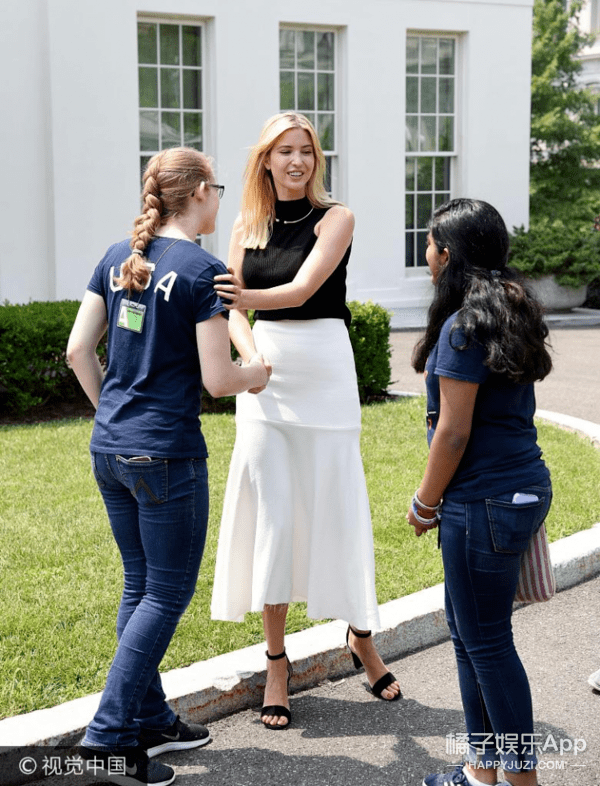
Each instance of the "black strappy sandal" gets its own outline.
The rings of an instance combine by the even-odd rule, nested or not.
[[[288,728],[291,724],[291,713],[289,709],[281,705],[268,705],[262,707],[260,716],[264,726],[269,729],[276,730],[283,730]],[[287,682],[288,694],[291,677],[293,673],[293,669],[284,649],[279,655],[270,655],[268,651],[266,653],[267,658],[272,661],[285,657],[287,661],[288,678]],[[268,716],[274,716],[285,717],[289,723],[284,725],[267,723],[262,719]]]
[[[389,671],[381,677],[370,689],[374,696],[388,702],[394,701],[403,697],[401,691],[391,699],[386,699],[382,696],[382,692],[392,684],[397,681],[393,674]],[[371,631],[364,633],[359,633],[349,625],[346,636],[346,643],[352,657],[355,668],[358,670],[363,667],[362,661],[351,648],[349,644],[349,637],[350,631],[359,638],[369,638],[371,635]]]

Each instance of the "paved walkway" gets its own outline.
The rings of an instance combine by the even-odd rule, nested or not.
[[[536,401],[540,409],[567,414],[600,424],[600,327],[584,328],[554,328],[550,333],[554,370],[543,382],[536,384]],[[392,360],[392,389],[410,392],[424,393],[425,389],[422,375],[416,375],[410,364],[412,350],[422,331],[395,331],[391,333]]]
[[[425,775],[443,770],[450,763],[459,760],[457,735],[465,731],[451,642],[445,642],[388,664],[402,685],[405,698],[391,705],[377,700],[365,691],[363,674],[329,683],[292,695],[293,726],[288,731],[274,732],[262,728],[256,707],[209,724],[214,742],[196,751],[165,754],[161,759],[175,768],[178,786],[268,786],[283,784],[298,786],[420,786]],[[541,754],[540,781],[544,786],[598,786],[600,782],[600,695],[587,686],[586,677],[600,666],[597,635],[600,628],[600,577],[558,594],[549,604],[537,604],[515,611],[514,626],[518,648],[532,684],[536,729],[546,750]],[[38,786],[84,786],[86,779],[80,776],[47,779]]]

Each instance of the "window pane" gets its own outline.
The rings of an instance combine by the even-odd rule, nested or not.
[[[437,149],[436,144],[436,117],[422,117],[420,124],[420,151],[432,151]]]
[[[335,74],[336,64],[335,59],[336,35],[334,31],[312,30],[308,29],[300,30],[280,29],[279,42],[279,103],[280,111],[295,110],[304,114],[314,126],[323,148],[327,153],[326,189],[330,192],[333,185],[336,169],[335,148],[336,116],[337,102]]]
[[[454,150],[454,123],[452,117],[440,117],[439,130],[439,139],[438,150],[450,152]]]
[[[429,192],[433,190],[433,159],[429,157],[425,157],[417,159],[417,191],[421,192],[425,191]]]
[[[183,93],[184,99],[183,106],[187,109],[202,109],[202,97],[201,70],[184,69],[183,72]]]
[[[418,151],[418,116],[407,116],[406,121],[406,150],[411,152]]]
[[[317,130],[323,151],[331,151],[335,150],[334,130],[334,114],[323,114],[317,116]]]
[[[314,73],[302,74],[304,73],[298,73],[298,110],[315,110],[314,79]]]
[[[143,23],[138,23],[138,62],[141,64],[157,64],[157,27],[155,24]]]
[[[158,68],[143,67],[139,69],[139,101],[140,107],[158,107]]]
[[[450,77],[441,77],[439,80],[439,113],[454,113],[454,78]]]
[[[317,66],[319,70],[323,70],[334,71],[334,35],[331,31],[324,33],[317,33]]]
[[[406,113],[418,113],[418,77],[406,77]]]
[[[422,36],[407,36],[406,121],[407,141],[405,205],[406,235],[406,266],[426,267],[425,253],[428,224],[435,208],[449,200],[451,191],[450,184],[452,158],[436,151],[441,151],[454,154],[455,134],[455,68],[456,48],[454,39],[438,37],[430,34]],[[431,154],[414,156],[411,151]]]
[[[421,62],[421,74],[435,74],[437,69],[437,40],[433,38],[423,38],[421,41],[422,45]]]
[[[439,74],[455,74],[455,41],[452,39],[440,39],[439,46]]]
[[[149,161],[151,157],[152,156],[141,156],[140,161],[140,185],[141,187],[144,172]]]
[[[201,34],[201,27],[183,26],[182,31],[183,65],[200,67],[202,63]]]
[[[334,74],[328,74],[320,73],[317,75],[318,95],[318,110],[328,110],[332,111],[335,109],[334,100]]]
[[[311,31],[296,32],[297,37],[298,69],[315,69],[315,34]]]
[[[280,69],[289,68],[293,69],[295,66],[295,31],[289,30],[280,30]]]
[[[450,187],[450,168],[451,160],[447,157],[439,157],[435,159],[435,191],[449,191]]]
[[[280,74],[280,109],[282,111],[295,109],[295,97],[294,76],[294,72],[281,71]]]
[[[140,111],[140,149],[143,151],[159,151],[158,117],[158,112]]]
[[[436,77],[421,78],[421,112],[431,114],[436,112]]]
[[[406,158],[406,191],[415,191],[416,158]]]
[[[161,68],[161,106],[171,108],[180,108],[180,70],[172,68]]]
[[[161,126],[162,148],[176,147],[181,145],[181,117],[179,112],[161,112]]]
[[[200,150],[202,150],[202,115],[199,113],[184,113],[184,133],[183,144],[190,147]]]
[[[427,245],[427,230],[423,231],[416,232],[416,263],[417,267],[427,267],[427,263],[425,254]]]
[[[168,25],[160,24],[160,60],[161,64],[174,65],[179,65],[179,26],[175,25]]]
[[[326,156],[325,159],[324,187],[327,193],[332,194],[332,156]]]
[[[407,73],[416,74],[418,73],[418,62],[419,42],[419,38],[409,37],[407,40],[407,56],[406,69]]]
[[[406,232],[405,239],[405,263],[407,267],[414,267],[415,262],[414,257],[414,243],[415,237],[412,232]]]
[[[405,197],[405,220],[407,229],[414,229],[414,196],[411,194],[407,194]]]

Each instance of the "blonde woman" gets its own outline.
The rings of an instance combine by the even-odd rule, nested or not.
[[[352,211],[328,198],[323,183],[325,160],[314,128],[304,116],[285,112],[268,120],[247,164],[241,214],[235,223],[230,244],[229,274],[216,276],[216,289],[230,313],[230,335],[244,362],[258,353],[271,363],[274,371],[268,389],[237,397],[237,435],[226,492],[217,560],[212,607],[213,618],[241,621],[247,611],[262,611],[267,647],[267,681],[261,720],[270,729],[286,729],[291,721],[287,692],[292,671],[283,646],[288,602],[307,601],[307,614],[313,618],[341,618],[349,622],[347,641],[357,669],[363,664],[374,695],[389,701],[400,697],[400,688],[374,648],[370,631],[380,625],[375,591],[372,527],[360,451],[360,410],[354,361],[347,328],[351,318],[345,302],[345,282],[354,226]],[[255,309],[255,326],[250,330],[247,309]]]
[[[125,583],[117,618],[118,646],[96,714],[87,729],[80,751],[95,775],[120,784],[166,786],[174,780],[174,769],[151,759],[164,751],[194,748],[211,741],[206,727],[182,722],[166,703],[158,668],[180,618],[193,596],[205,540],[208,512],[207,450],[199,422],[202,383],[215,396],[230,395],[268,383],[268,371],[256,356],[242,369],[232,363],[225,309],[213,290],[213,277],[226,267],[195,244],[196,235],[213,233],[223,187],[216,184],[208,159],[195,149],[177,148],[161,152],[150,160],[144,175],[143,212],[135,221],[132,238],[111,246],[96,268],[82,302],[68,343],[67,356],[84,390],[97,410],[91,442],[92,466],[122,558]],[[108,366],[104,377],[96,353],[97,343],[108,328]],[[125,759],[126,774],[111,766],[115,759]]]

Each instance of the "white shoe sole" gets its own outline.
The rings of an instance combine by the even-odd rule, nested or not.
[[[203,746],[209,743],[213,739],[209,736],[200,740],[182,741],[177,741],[167,742],[157,746],[147,749],[146,752],[149,758],[153,758],[161,754],[171,751],[187,750]]]
[[[600,692],[600,684],[599,684],[590,677],[587,681],[590,686],[595,690]]]

